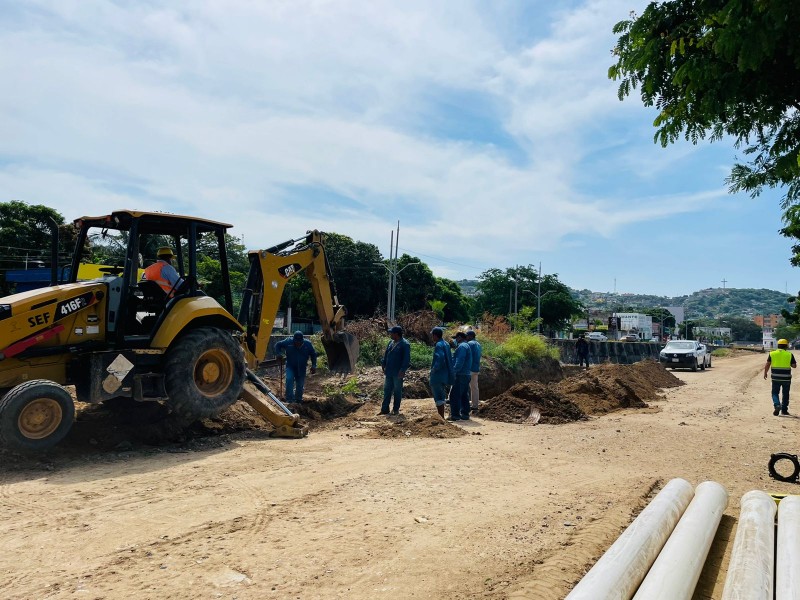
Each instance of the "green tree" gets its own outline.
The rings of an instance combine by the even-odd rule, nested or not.
[[[56,210],[43,205],[31,205],[17,200],[6,202],[0,202],[0,287],[4,296],[12,291],[5,281],[6,270],[30,267],[33,261],[40,261],[49,267],[51,252],[51,231],[50,219],[54,220],[59,230],[59,249],[58,254],[59,266],[64,266],[70,263],[75,241],[75,232],[72,224],[66,224],[63,216]]]
[[[731,192],[746,191],[755,197],[766,187],[783,187],[786,228],[782,232],[789,237],[800,240],[800,54],[800,5],[794,0],[670,0],[650,3],[641,15],[631,14],[629,18],[616,24],[613,31],[620,36],[613,51],[618,61],[609,68],[609,78],[619,81],[618,95],[621,100],[638,89],[643,105],[657,108],[655,140],[666,146],[682,137],[695,143],[707,137],[713,142],[729,135],[749,160],[735,164],[727,180]],[[800,265],[800,248],[794,247],[796,265]]]
[[[333,276],[339,301],[347,307],[349,318],[373,316],[380,305],[386,306],[387,283],[385,269],[379,264],[384,260],[376,245],[357,241],[347,236],[334,233],[327,233],[326,252]],[[315,319],[317,315],[313,296],[308,280],[303,276],[291,279],[283,298],[281,306],[284,310],[288,307],[289,297],[291,295],[293,311],[297,318]]]
[[[493,315],[506,316],[513,312],[515,290],[517,297],[516,305],[525,305],[524,290],[535,290],[538,279],[538,271],[531,265],[519,267],[512,267],[504,270],[497,268],[488,269],[479,275],[476,288],[475,309],[476,314],[487,312]]]
[[[439,300],[430,300],[428,303],[430,308],[440,319],[444,319],[444,310],[447,304],[446,302]]]
[[[800,336],[800,324],[786,324],[778,327],[774,330],[773,335],[777,340],[783,338],[792,341]]]
[[[398,275],[397,280],[396,301],[395,299],[396,312],[408,312],[420,310],[428,307],[428,300],[433,299],[437,291],[436,278],[428,266],[417,258],[404,253],[399,258],[397,262]]]
[[[197,271],[198,275],[198,281],[206,294],[214,298],[224,306],[225,298],[225,283],[222,277],[221,266],[220,261],[209,256],[205,255],[198,255]],[[241,299],[240,291],[243,290],[246,282],[246,274],[239,271],[229,271],[229,279],[231,288],[234,292],[234,309],[233,314],[238,316],[238,310]]]
[[[446,278],[436,277],[435,284],[434,299],[445,303],[443,310],[442,317],[445,322],[465,322],[469,320],[472,313],[472,304],[470,298],[465,295],[457,282]]]
[[[576,315],[581,315],[585,313],[585,308],[578,300],[574,298],[569,287],[562,283],[554,273],[542,276],[541,295],[541,314],[536,317],[542,319],[542,325],[551,337],[558,331],[562,330],[568,326],[572,317]],[[536,298],[534,294],[526,294],[526,305],[536,306]]]
[[[539,292],[538,271],[531,265],[519,267],[508,268],[504,271],[496,268],[485,271],[478,277],[477,294],[475,301],[475,310],[481,314],[485,312],[495,315],[507,316],[513,312],[515,303],[519,311],[528,306],[538,310],[537,294],[541,293],[541,315],[535,316],[542,319],[542,324],[551,334],[566,327],[574,315],[584,314],[583,305],[573,297],[570,289],[559,280],[556,274],[542,275],[541,292]],[[513,298],[516,292],[516,302]]]

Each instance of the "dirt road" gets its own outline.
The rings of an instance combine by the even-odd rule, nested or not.
[[[188,451],[181,447],[145,451],[84,453],[0,466],[0,502],[3,551],[0,555],[0,598],[461,598],[561,598],[666,480],[680,476],[695,484],[708,478],[724,483],[732,497],[695,598],[719,598],[742,493],[754,489],[800,493],[800,487],[771,481],[765,466],[772,452],[797,450],[800,419],[772,416],[768,384],[760,377],[763,355],[717,360],[710,371],[678,374],[688,385],[670,390],[648,409],[623,411],[571,425],[514,425],[475,419],[463,426],[473,434],[453,439],[371,439],[351,430],[321,430],[300,441],[267,439],[263,432],[237,437],[210,450]],[[433,413],[432,401],[417,401],[419,408]]]

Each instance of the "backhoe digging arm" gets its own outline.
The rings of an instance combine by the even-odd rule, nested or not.
[[[246,329],[245,345],[248,367],[254,368],[265,359],[271,333],[284,289],[290,279],[304,272],[309,279],[322,329],[322,338],[331,371],[348,372],[354,370],[358,352],[357,339],[343,331],[346,310],[338,301],[331,271],[324,248],[325,234],[315,230],[302,238],[288,241],[268,249],[250,252],[250,270],[238,320]]]

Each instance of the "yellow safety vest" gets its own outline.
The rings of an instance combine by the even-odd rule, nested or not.
[[[770,359],[772,380],[779,381],[786,381],[791,380],[791,364],[793,357],[792,353],[787,350],[782,349],[778,349],[770,352]]]

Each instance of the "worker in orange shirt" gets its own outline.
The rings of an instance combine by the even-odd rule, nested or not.
[[[157,261],[145,269],[141,279],[156,282],[168,296],[172,297],[183,281],[177,271],[172,264],[174,254],[171,248],[167,247],[162,247],[158,249],[157,257]]]

